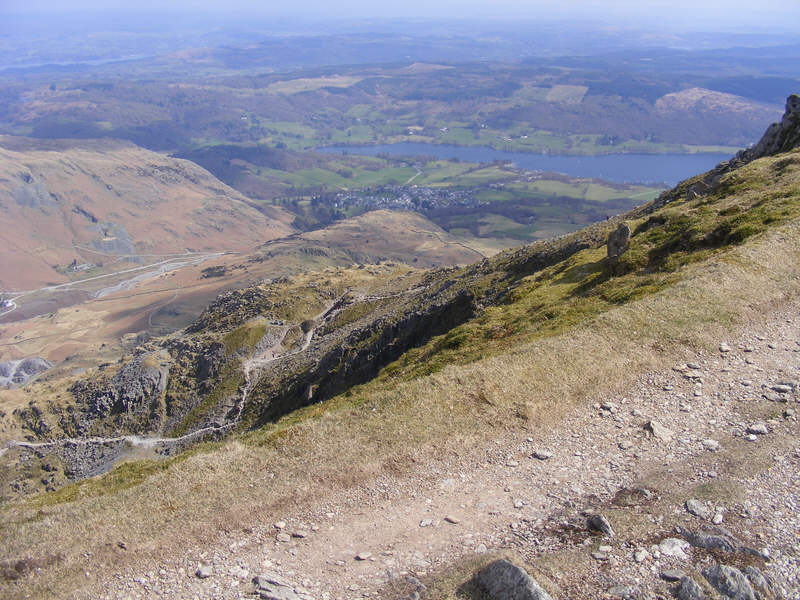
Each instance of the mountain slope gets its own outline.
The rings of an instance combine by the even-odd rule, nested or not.
[[[17,290],[64,282],[79,268],[95,268],[102,264],[139,262],[154,255],[217,251],[241,251],[251,249],[265,241],[290,234],[290,217],[278,208],[266,215],[253,208],[244,197],[192,163],[163,156],[126,143],[110,141],[44,142],[2,137],[0,145],[0,289]]]
[[[424,475],[438,480],[479,471],[486,462],[515,467],[522,440],[555,429],[571,414],[628,389],[646,370],[664,370],[716,349],[721,338],[774,308],[795,307],[800,288],[800,149],[773,155],[755,156],[685,182],[655,202],[613,222],[601,223],[577,234],[504,253],[466,268],[419,272],[401,267],[349,269],[264,284],[219,297],[182,335],[147,343],[125,362],[90,374],[72,386],[73,410],[49,406],[54,389],[32,386],[27,394],[38,398],[10,418],[22,422],[31,437],[46,439],[66,433],[101,435],[126,431],[164,436],[148,445],[139,438],[78,443],[34,447],[12,446],[4,455],[7,499],[35,476],[57,484],[106,468],[121,456],[131,459],[177,454],[189,443],[248,429],[230,440],[198,447],[166,461],[129,460],[102,477],[69,484],[52,493],[9,503],[2,513],[3,532],[10,541],[4,556],[11,561],[27,555],[44,560],[56,547],[63,556],[19,589],[41,590],[52,582],[103,590],[120,552],[106,549],[120,539],[131,552],[122,556],[140,571],[168,559],[177,572],[178,557],[198,555],[198,547],[239,537],[263,550],[272,524],[288,511],[325,516],[329,500],[365,488],[369,504],[392,500],[391,481],[415,488],[420,465],[434,465]],[[605,244],[609,232],[625,221],[631,233],[625,253],[609,258]],[[268,556],[302,568],[306,547],[294,547],[296,560],[277,539]],[[732,404],[719,398],[722,422],[736,419]],[[85,579],[88,552],[97,571]]]

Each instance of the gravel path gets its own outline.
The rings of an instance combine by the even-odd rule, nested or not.
[[[538,580],[559,599],[617,597],[672,598],[677,585],[663,579],[664,570],[679,570],[709,589],[700,572],[718,561],[740,567],[754,565],[772,579],[775,596],[800,600],[800,430],[797,419],[800,373],[800,320],[796,306],[771,315],[736,339],[720,340],[720,350],[643,376],[624,395],[597,399],[591,406],[576,410],[553,428],[533,434],[510,434],[491,447],[460,457],[453,456],[421,465],[413,478],[380,477],[365,487],[323,497],[311,509],[274,516],[274,525],[230,534],[216,547],[198,548],[170,562],[114,575],[102,590],[87,591],[85,597],[128,598],[243,598],[254,597],[253,577],[266,572],[277,574],[297,588],[295,597],[320,599],[392,597],[410,589],[408,575],[424,582],[462,558],[503,551],[529,563]],[[730,537],[756,554],[710,551],[680,543],[686,557],[670,556],[668,538],[721,526]],[[587,515],[605,514],[617,535],[607,539],[586,530]],[[689,499],[693,507],[700,517],[686,511]]]

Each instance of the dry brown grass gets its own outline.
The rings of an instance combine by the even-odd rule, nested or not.
[[[57,494],[2,508],[0,532],[4,541],[1,558],[13,559],[63,553],[64,561],[1,592],[9,597],[59,595],[91,584],[128,563],[155,564],[159,557],[178,554],[195,545],[212,543],[221,532],[270,522],[280,510],[312,502],[343,488],[361,484],[384,472],[402,475],[423,461],[479,448],[510,429],[524,429],[559,419],[566,411],[603,393],[620,390],[642,371],[673,364],[695,349],[711,349],[730,329],[757,318],[770,306],[777,305],[800,292],[800,222],[794,221],[708,262],[687,266],[678,284],[638,301],[607,312],[570,331],[518,347],[513,352],[464,365],[450,366],[434,375],[387,387],[370,383],[329,402],[307,408],[266,429],[201,450],[153,474],[138,485],[103,494],[102,480],[77,486],[75,501],[54,504]],[[129,548],[122,559],[107,549],[122,540]]]

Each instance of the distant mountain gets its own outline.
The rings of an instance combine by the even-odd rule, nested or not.
[[[194,163],[167,157],[118,141],[37,141],[0,136],[0,289],[19,290],[68,281],[77,270],[102,267],[107,271],[111,263],[124,265],[140,261],[140,255],[151,255],[211,251],[241,251],[251,249],[262,243],[291,233],[291,216],[279,209],[270,209],[268,215],[254,208],[243,195],[224,184]]]

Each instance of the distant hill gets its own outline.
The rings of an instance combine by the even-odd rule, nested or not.
[[[278,208],[262,213],[251,205],[245,197],[193,163],[168,157],[120,141],[37,141],[0,136],[0,289],[15,290],[36,288],[47,284],[67,282],[71,275],[83,269],[110,268],[112,262],[123,268],[141,260],[140,256],[205,251],[242,251],[251,249],[264,242],[291,233],[291,216]]]

